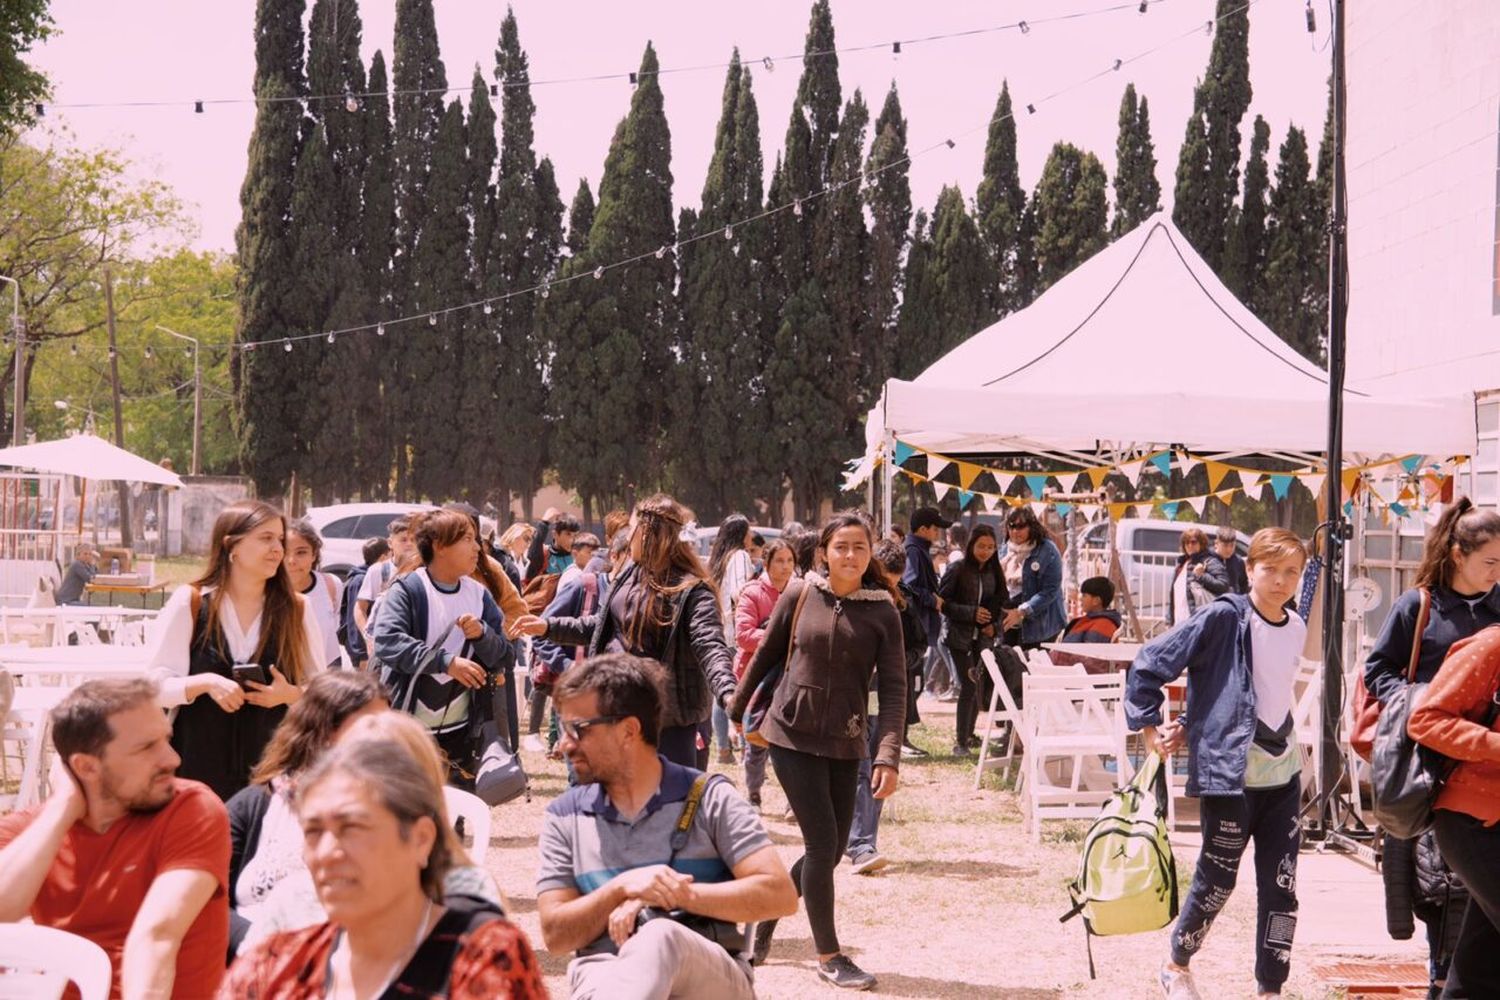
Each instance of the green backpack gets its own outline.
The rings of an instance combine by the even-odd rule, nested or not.
[[[1179,906],[1178,878],[1166,823],[1167,782],[1162,762],[1157,753],[1148,754],[1130,785],[1114,791],[1084,838],[1079,874],[1068,887],[1074,906],[1059,919],[1064,922],[1079,914],[1083,917],[1091,978],[1095,976],[1090,937],[1136,933],[1160,929],[1177,917]]]

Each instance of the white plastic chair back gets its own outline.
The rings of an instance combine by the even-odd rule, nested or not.
[[[996,763],[997,759],[990,756],[990,739],[1003,724],[1008,727],[1006,751],[1002,758],[997,758],[1004,763],[1004,776],[1008,777],[1018,741],[1024,747],[1029,738],[1023,729],[1024,717],[1002,675],[994,651],[988,648],[981,651],[980,658],[991,681],[992,689],[990,703],[982,716],[984,730],[980,738],[980,753],[976,768],[974,786],[977,790],[980,786],[984,769]]]
[[[109,958],[103,949],[87,939],[61,930],[29,924],[0,924],[0,990],[0,995],[9,998],[59,998],[70,980],[76,985],[82,1000],[107,1000],[110,994],[112,972]]]
[[[444,786],[444,795],[450,823],[463,819],[464,833],[472,838],[472,844],[467,849],[474,864],[483,869],[490,842],[491,816],[490,807],[476,795],[450,786]]]

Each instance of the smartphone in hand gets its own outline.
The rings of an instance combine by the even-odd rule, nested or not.
[[[268,685],[271,681],[268,670],[263,665],[252,663],[237,663],[232,665],[232,677],[244,689],[251,690],[247,682],[253,681],[263,685]]]

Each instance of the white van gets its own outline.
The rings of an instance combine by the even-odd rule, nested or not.
[[[1191,528],[1200,528],[1208,535],[1211,547],[1218,529],[1217,525],[1159,519],[1125,518],[1115,523],[1115,539],[1122,570],[1129,586],[1143,630],[1149,637],[1164,629],[1176,563],[1181,552],[1180,541],[1182,533]],[[1108,575],[1108,521],[1102,521],[1083,529],[1080,540],[1079,579],[1095,575]],[[1248,551],[1250,537],[1237,531],[1236,551],[1243,559]],[[1123,599],[1117,596],[1114,608],[1124,613]]]

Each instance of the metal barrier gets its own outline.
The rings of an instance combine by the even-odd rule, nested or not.
[[[1165,630],[1168,611],[1172,598],[1172,583],[1178,557],[1176,553],[1121,548],[1117,550],[1120,564],[1132,597],[1143,635],[1125,635],[1126,640],[1142,640],[1151,638]],[[1087,547],[1079,553],[1079,580],[1092,576],[1109,576],[1109,561],[1107,551]],[[1118,610],[1123,604],[1118,596],[1114,605]]]

